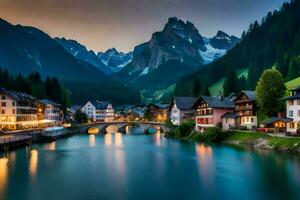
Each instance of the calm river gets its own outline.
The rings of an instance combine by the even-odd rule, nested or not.
[[[4,158],[1,154],[0,163],[0,199],[27,200],[63,200],[116,199],[132,200],[163,199],[178,200],[195,199],[237,199],[241,200],[248,199],[300,199],[300,156],[294,156],[282,154],[257,152],[256,153],[223,145],[213,145],[197,144],[164,138],[159,132],[152,135],[144,135],[133,132],[127,135],[118,134],[94,135],[78,135],[47,144],[38,144],[28,148],[23,148],[12,152]]]

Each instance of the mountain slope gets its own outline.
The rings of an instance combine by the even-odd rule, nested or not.
[[[127,53],[119,52],[114,48],[110,49],[109,49],[103,53],[104,52],[98,52],[97,55],[100,60],[114,72],[118,72],[125,66],[132,61],[133,54],[134,53],[130,52]]]
[[[295,59],[300,53],[300,0],[296,0],[289,3],[285,3],[282,8],[278,11],[271,12],[263,19],[261,25],[256,21],[253,25],[252,23],[247,33],[243,33],[242,41],[237,44],[233,49],[229,50],[226,55],[210,64],[198,70],[194,73],[181,79],[176,86],[176,95],[187,95],[191,94],[188,89],[192,87],[199,80],[203,89],[198,92],[203,92],[208,87],[224,78],[232,70],[249,69],[248,78],[243,89],[254,89],[255,85],[263,70],[271,67],[275,65],[282,73],[286,80],[291,79],[300,75],[300,72],[298,64]]]
[[[163,30],[160,32],[155,32],[152,37],[148,42],[139,45],[134,48],[132,62],[123,68],[115,77],[118,79],[123,81],[139,90],[143,90],[144,94],[148,94],[150,99],[153,92],[165,89],[176,82],[180,78],[198,69],[202,66],[224,55],[228,49],[230,49],[238,43],[239,39],[233,36],[230,36],[220,30],[215,37],[211,38],[203,37],[191,22],[184,22],[181,20],[174,17],[169,19]]]
[[[75,57],[80,60],[84,61],[94,66],[101,71],[107,74],[112,73],[112,70],[102,62],[92,50],[88,51],[86,47],[83,45],[74,40],[68,40],[64,38],[54,38],[64,49],[70,53]]]
[[[76,79],[81,80],[93,80],[105,78],[105,76],[98,70],[94,67],[84,62],[82,62],[76,59],[70,54],[63,49],[60,45],[49,36],[43,32],[35,28],[18,25],[14,26],[3,20],[0,20],[0,66],[9,70],[14,73],[23,73],[27,74],[34,71],[39,71],[44,76],[55,76],[64,80],[72,80]]]
[[[7,69],[12,73],[17,73],[28,74],[32,72],[38,71],[43,77],[50,76],[59,78],[61,82],[70,87],[73,96],[81,97],[80,99],[98,98],[107,97],[107,99],[113,99],[117,103],[129,103],[128,99],[133,100],[128,97],[118,98],[118,92],[127,91],[128,96],[134,96],[137,102],[139,99],[139,94],[120,83],[112,79],[92,65],[84,61],[77,59],[63,48],[52,38],[41,30],[31,27],[27,27],[19,25],[13,25],[1,19],[0,20],[0,65],[2,69]],[[114,88],[115,92],[108,92],[110,88]],[[80,96],[84,89],[86,96]],[[74,102],[81,103],[78,99],[74,98]],[[88,95],[90,91],[94,95]]]

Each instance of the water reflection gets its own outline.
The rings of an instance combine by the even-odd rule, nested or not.
[[[161,134],[160,131],[157,131],[154,137],[154,141],[155,145],[160,146],[162,146]]]
[[[56,149],[56,142],[55,141],[48,144],[45,145],[45,149],[48,150],[52,150],[52,151]]]
[[[2,158],[0,158],[0,199],[3,199],[2,195],[4,195],[6,187],[8,175],[8,160],[9,162],[8,158],[4,157]]]
[[[96,145],[96,136],[94,135],[89,135],[89,144],[91,147],[95,147]]]
[[[202,181],[202,183],[207,189],[212,190],[214,186],[213,187],[214,179],[214,167],[212,153],[212,148],[209,146],[205,146],[205,144],[201,143],[196,143],[196,152],[197,160],[199,168],[199,174]]]
[[[116,147],[122,147],[123,145],[123,134],[119,133],[114,133],[116,134],[105,134],[104,137],[104,142],[106,146],[112,146],[112,145]]]
[[[116,133],[114,139],[114,145],[117,147],[122,147],[123,143],[123,138],[122,140],[123,135],[120,133]]]
[[[104,142],[106,146],[111,146],[112,144],[112,135],[110,134],[105,134],[104,137]]]
[[[32,178],[33,177],[35,176],[37,171],[38,157],[38,151],[34,149],[33,148],[30,152],[29,167],[29,172]]]

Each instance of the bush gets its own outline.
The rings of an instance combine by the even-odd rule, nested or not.
[[[185,137],[189,135],[194,128],[195,126],[195,121],[193,120],[186,120],[188,121],[184,121],[181,125],[178,126],[176,133],[177,131],[177,136],[180,137]]]
[[[219,135],[220,135],[221,131],[221,129],[217,127],[210,127],[212,128],[207,128],[204,132],[203,134],[205,141],[212,141],[216,140]]]

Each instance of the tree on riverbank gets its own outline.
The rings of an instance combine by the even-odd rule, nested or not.
[[[286,89],[286,88],[282,74],[277,70],[274,68],[266,70],[262,73],[262,74],[258,82],[256,87],[257,101],[261,111],[262,112],[268,115],[273,116],[282,109],[282,103],[279,99],[283,97],[285,93]]]
[[[74,118],[77,123],[86,123],[88,120],[87,115],[79,110],[78,109],[75,113]]]

